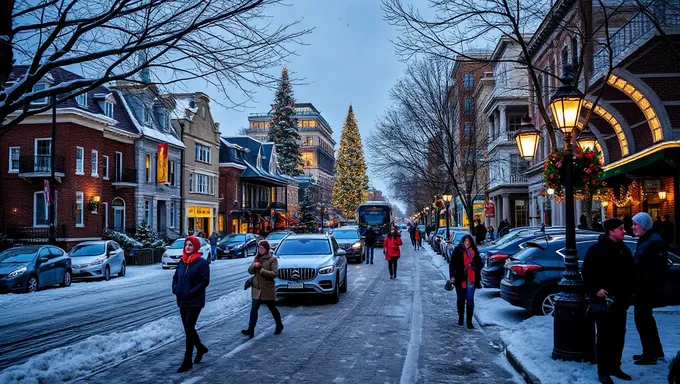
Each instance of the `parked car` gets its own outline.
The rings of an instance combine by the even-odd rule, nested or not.
[[[283,231],[276,231],[269,234],[265,239],[269,242],[271,251],[272,250],[276,250],[281,240],[287,236],[291,234],[294,234],[294,232],[286,230],[281,230]]]
[[[47,245],[45,246],[20,246],[8,249],[0,253],[0,292],[34,292],[43,287],[59,284],[63,287],[71,286],[72,279],[72,270],[71,259],[65,251],[58,247]]]
[[[550,315],[554,310],[554,301],[559,289],[558,284],[564,271],[565,236],[561,235],[552,237],[548,242],[528,242],[526,248],[515,255],[505,266],[505,273],[501,283],[501,297],[513,305],[521,307],[540,315]],[[680,305],[680,257],[669,252],[668,257],[669,267],[665,281],[665,305]],[[577,235],[577,252],[580,269],[584,257],[589,247],[597,241],[598,235],[582,235]],[[623,241],[634,253],[637,243],[637,239],[627,236]]]
[[[123,248],[116,242],[112,240],[103,240],[101,241],[88,241],[80,243],[73,247],[69,253],[72,261],[72,269],[74,277],[90,278],[102,278],[108,282],[112,275],[116,274],[120,277],[125,276],[126,272],[125,256]]]
[[[462,232],[469,233],[468,228],[458,227],[449,227],[449,238],[446,237],[446,228],[445,226],[442,232],[442,236],[438,239],[439,243],[438,248],[440,253],[442,257],[446,258],[448,248],[451,243],[451,238],[452,240],[457,232]]]
[[[346,252],[340,248],[338,243],[334,237],[321,234],[306,234],[304,235],[291,235],[282,240],[274,254],[278,259],[278,276],[275,280],[276,290],[278,296],[309,294],[328,296],[333,303],[339,302],[339,294],[347,291],[347,267]]]
[[[337,242],[341,249],[345,250],[347,259],[360,262],[363,261],[363,252],[364,248],[361,236],[357,228],[345,227],[336,229],[329,233]]]
[[[236,257],[245,258],[249,256],[254,256],[257,252],[257,243],[263,239],[262,236],[250,233],[245,234],[231,234],[226,236],[218,242],[217,249],[217,258],[238,258]]]
[[[162,268],[165,269],[176,267],[183,254],[184,245],[185,245],[186,238],[181,238],[174,241],[166,250],[163,254],[161,264]],[[210,264],[212,259],[211,248],[209,242],[205,239],[201,237],[197,237],[200,243],[200,247],[199,251],[202,253],[201,257],[207,260],[208,264]]]
[[[437,253],[441,253],[440,244],[441,240],[446,236],[446,227],[443,228],[439,227],[432,237],[431,244],[433,250]]]

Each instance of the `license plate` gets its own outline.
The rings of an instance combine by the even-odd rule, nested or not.
[[[288,282],[288,288],[291,289],[303,289],[304,285],[303,286],[303,282]]]

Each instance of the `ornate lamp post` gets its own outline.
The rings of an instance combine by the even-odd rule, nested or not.
[[[577,139],[578,144],[583,150],[587,150],[591,151],[595,150],[597,141],[596,136],[588,129],[584,128],[579,135]]]
[[[430,207],[428,206],[424,208],[425,212],[425,218],[426,216],[425,224],[426,226],[430,225],[430,217],[429,215]]]
[[[588,332],[588,322],[586,318],[586,304],[584,294],[584,284],[579,271],[576,244],[574,205],[573,155],[572,148],[572,132],[577,128],[584,94],[573,84],[574,80],[571,68],[568,68],[562,80],[563,85],[551,96],[550,107],[556,127],[563,133],[565,149],[563,163],[563,176],[565,191],[566,229],[565,271],[562,279],[559,284],[561,291],[556,297],[554,315],[554,345],[552,355],[553,359],[576,361],[583,361],[591,356],[592,342],[592,331]],[[522,129],[515,136],[522,158],[532,158],[537,146],[538,136],[534,134],[524,134]]]
[[[450,203],[452,199],[452,194],[448,193],[448,191],[442,195],[442,198],[445,204],[446,210],[446,236],[448,240],[450,237],[450,232],[449,228],[450,224],[450,215],[449,211]]]

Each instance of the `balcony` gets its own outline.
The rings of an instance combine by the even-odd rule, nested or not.
[[[51,155],[34,155],[30,156],[20,156],[19,161],[19,176],[23,178],[41,178],[50,177],[52,169],[51,159]],[[64,177],[64,156],[55,156],[55,164],[54,169],[55,173],[55,177]]]
[[[121,169],[115,170],[113,175],[112,186],[117,188],[126,187],[137,187],[137,173],[136,169]]]
[[[516,131],[509,131],[505,132],[498,134],[492,136],[489,143],[488,147],[489,151],[499,145],[510,145],[508,144],[516,145],[514,137]]]
[[[515,173],[517,174],[505,175],[493,178],[489,184],[489,190],[500,186],[526,186],[528,183],[528,177],[522,173]]]

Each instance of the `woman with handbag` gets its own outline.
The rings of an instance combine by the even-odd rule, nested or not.
[[[466,321],[468,330],[474,328],[472,321],[474,309],[474,296],[475,290],[481,288],[481,271],[483,264],[474,240],[471,235],[467,234],[462,238],[460,243],[455,248],[449,265],[450,281],[455,286],[457,298],[457,309],[459,317],[458,325],[462,327],[465,309],[467,309],[467,316]]]
[[[278,276],[278,263],[276,257],[269,253],[270,245],[266,240],[261,240],[258,244],[257,253],[252,263],[248,269],[249,274],[254,275],[251,282],[251,290],[252,302],[248,328],[240,331],[249,337],[254,338],[254,329],[257,323],[260,304],[265,304],[271,312],[276,324],[276,328],[274,334],[279,335],[284,328],[282,322],[280,313],[276,306],[276,291],[274,279]]]
[[[390,279],[397,279],[397,269],[398,261],[400,257],[400,246],[403,244],[399,230],[395,227],[393,227],[389,235],[385,239],[383,245],[383,250],[385,258],[388,262],[388,266],[390,275]]]
[[[631,380],[630,376],[621,370],[621,360],[625,339],[627,311],[631,304],[635,280],[633,256],[630,250],[623,242],[625,234],[624,222],[617,218],[610,218],[604,222],[605,233],[599,236],[598,242],[591,246],[585,255],[582,270],[582,274],[590,304],[589,311],[593,314],[597,330],[596,351],[596,357],[599,381],[604,384],[614,384],[610,376],[626,380]]]

